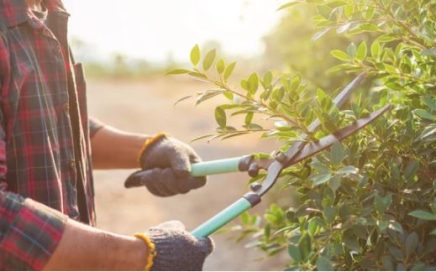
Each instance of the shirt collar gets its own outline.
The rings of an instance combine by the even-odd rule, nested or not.
[[[31,14],[27,7],[26,0],[0,0],[0,18],[8,27],[12,27],[18,25],[27,21],[31,18]],[[43,4],[46,9],[50,12],[60,12],[68,14],[61,0],[42,0]]]

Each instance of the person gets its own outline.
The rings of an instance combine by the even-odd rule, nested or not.
[[[130,176],[125,183],[126,188],[144,186],[156,196],[169,196],[190,191],[205,185],[205,177],[196,178],[189,176],[190,164],[202,160],[190,146],[165,134],[152,136],[123,132],[88,117],[86,106],[86,86],[83,69],[80,63],[76,63],[68,45],[67,34],[68,13],[60,0],[0,0],[0,242],[0,269],[5,270],[129,270],[201,270],[206,257],[212,252],[213,244],[210,239],[197,239],[185,230],[180,222],[170,221],[131,236],[121,235],[101,230],[95,227],[94,192],[92,174],[92,169],[129,168],[141,168]]]

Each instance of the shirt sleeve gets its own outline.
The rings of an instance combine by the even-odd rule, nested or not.
[[[98,120],[94,118],[89,118],[89,130],[90,138],[92,138],[100,129],[104,127],[104,124]]]
[[[26,199],[16,194],[5,192],[0,192],[0,270],[42,270],[55,250],[62,237],[65,227],[67,217],[59,212],[30,199]]]
[[[62,237],[67,217],[64,215],[39,203],[12,193],[7,191],[7,165],[5,120],[2,107],[3,103],[1,100],[8,91],[10,72],[9,54],[6,43],[3,37],[0,33],[0,130],[0,270],[39,270],[43,268],[53,253]]]

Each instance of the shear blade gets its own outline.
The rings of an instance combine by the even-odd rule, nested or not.
[[[356,132],[375,120],[384,113],[392,106],[387,105],[382,108],[372,113],[368,116],[364,118],[358,120],[352,124],[337,131],[327,136],[326,136],[315,142],[310,142],[304,145],[300,152],[293,157],[288,159],[288,161],[282,163],[283,169],[299,162],[320,152],[326,149],[335,143],[340,141]],[[273,162],[278,162],[273,159],[262,159],[257,162],[260,168],[264,169],[269,171],[268,167],[269,168]]]

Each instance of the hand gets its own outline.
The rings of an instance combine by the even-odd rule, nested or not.
[[[202,270],[205,259],[213,250],[214,247],[213,242],[210,238],[197,239],[188,232],[185,229],[184,225],[178,221],[169,221],[155,227],[153,227],[146,231],[146,235],[150,238],[155,245],[157,254],[153,262],[152,270],[167,271],[183,270],[186,271],[197,271]]]
[[[140,159],[142,170],[136,172],[129,176],[125,183],[126,188],[136,187],[145,185],[149,191],[155,195],[163,197],[186,193],[193,189],[201,187],[206,183],[206,177],[193,177],[190,175],[191,163],[199,162],[202,160],[195,151],[188,145],[176,139],[160,135],[148,146],[143,153]]]

